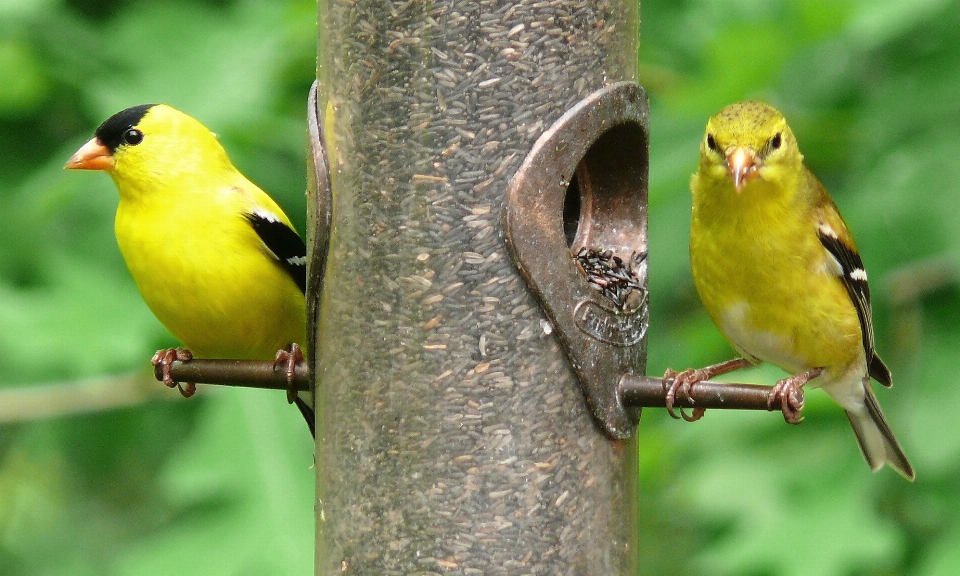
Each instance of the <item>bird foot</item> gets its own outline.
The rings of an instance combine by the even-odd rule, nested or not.
[[[801,414],[804,402],[803,386],[808,382],[822,373],[823,368],[817,368],[782,379],[773,386],[767,400],[767,409],[771,411],[775,409],[775,405],[779,403],[784,418],[787,423],[796,425],[803,421]]]
[[[695,403],[690,394],[693,385],[709,378],[710,374],[705,369],[688,369],[678,373],[670,369],[666,369],[663,379],[663,387],[666,392],[665,405],[670,416],[676,419],[682,418],[689,423],[699,420],[705,413],[705,408],[695,408],[689,417],[680,406],[679,409],[679,416],[674,412],[675,402],[678,397],[691,403]]]
[[[183,385],[172,378],[170,371],[174,361],[187,362],[193,359],[193,355],[189,350],[182,348],[171,348],[157,351],[153,357],[151,362],[154,367],[161,366],[163,384],[170,388],[176,387],[184,398],[189,398],[196,393],[196,383],[186,383]]]
[[[275,356],[274,369],[284,365],[287,382],[288,386],[287,391],[287,399],[289,403],[294,403],[298,392],[295,379],[296,375],[296,366],[301,362],[305,360],[302,350],[298,344],[293,343],[286,349],[280,349]]]

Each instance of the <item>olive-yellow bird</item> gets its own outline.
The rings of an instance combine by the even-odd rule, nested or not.
[[[666,375],[675,378],[668,395],[670,410],[677,394],[688,398],[691,385],[716,375],[766,360],[794,375],[779,382],[771,392],[770,405],[779,404],[788,422],[798,422],[799,398],[796,392],[805,385],[820,387],[845,410],[868,465],[876,471],[886,463],[911,481],[915,474],[885,419],[870,384],[871,376],[886,387],[891,385],[891,374],[875,351],[867,275],[853,239],[833,200],[815,176],[806,168],[796,140],[782,113],[765,103],[749,101],[727,106],[708,121],[700,149],[699,168],[690,181],[693,199],[690,250],[693,277],[702,302],[717,327],[743,357],[705,368]]]
[[[305,341],[306,247],[277,203],[236,169],[213,133],[192,117],[169,106],[149,104],[128,108],[108,118],[96,130],[94,136],[65,164],[68,169],[105,170],[114,180],[120,199],[114,222],[118,246],[144,300],[163,325],[197,357],[272,360],[280,349]],[[311,396],[302,392],[294,399],[313,433],[314,419]],[[159,351],[154,362],[172,359],[171,351]],[[192,354],[180,351],[177,356],[188,359]]]

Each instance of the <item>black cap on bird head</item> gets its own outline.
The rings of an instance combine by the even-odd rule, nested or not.
[[[80,148],[68,161],[64,167],[68,169],[95,170],[111,171],[115,168],[116,162],[115,153],[122,144],[139,143],[143,136],[141,132],[134,129],[148,112],[156,104],[145,104],[128,108],[115,114],[102,123],[95,131],[95,136]]]
[[[123,143],[123,137],[126,131],[136,126],[155,104],[144,104],[125,109],[115,114],[103,122],[95,131],[95,135],[98,140],[112,152],[115,152],[118,147]]]

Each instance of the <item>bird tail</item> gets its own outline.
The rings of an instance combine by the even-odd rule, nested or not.
[[[311,434],[315,439],[315,414],[305,398],[309,399],[308,393],[301,392],[299,395],[294,398],[294,402],[306,421]]]
[[[864,380],[862,386],[864,394],[862,403],[851,409],[850,404],[843,403],[848,418],[856,435],[862,454],[872,470],[877,471],[886,463],[908,480],[913,481],[915,477],[915,473],[884,417],[876,397],[868,380]]]

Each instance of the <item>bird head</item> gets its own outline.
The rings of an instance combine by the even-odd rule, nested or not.
[[[225,152],[212,132],[195,119],[169,106],[158,104],[146,104],[128,108],[111,116],[96,129],[95,136],[80,148],[68,161],[64,167],[68,169],[99,170],[108,172],[118,183],[170,179],[181,173],[203,167],[214,168],[230,164]],[[121,195],[125,188],[121,186]]]
[[[777,181],[776,172],[798,167],[803,161],[794,136],[782,114],[770,105],[754,101],[745,101],[727,106],[708,121],[704,138],[701,146],[700,173],[716,180],[728,180],[738,195],[755,180]]]

